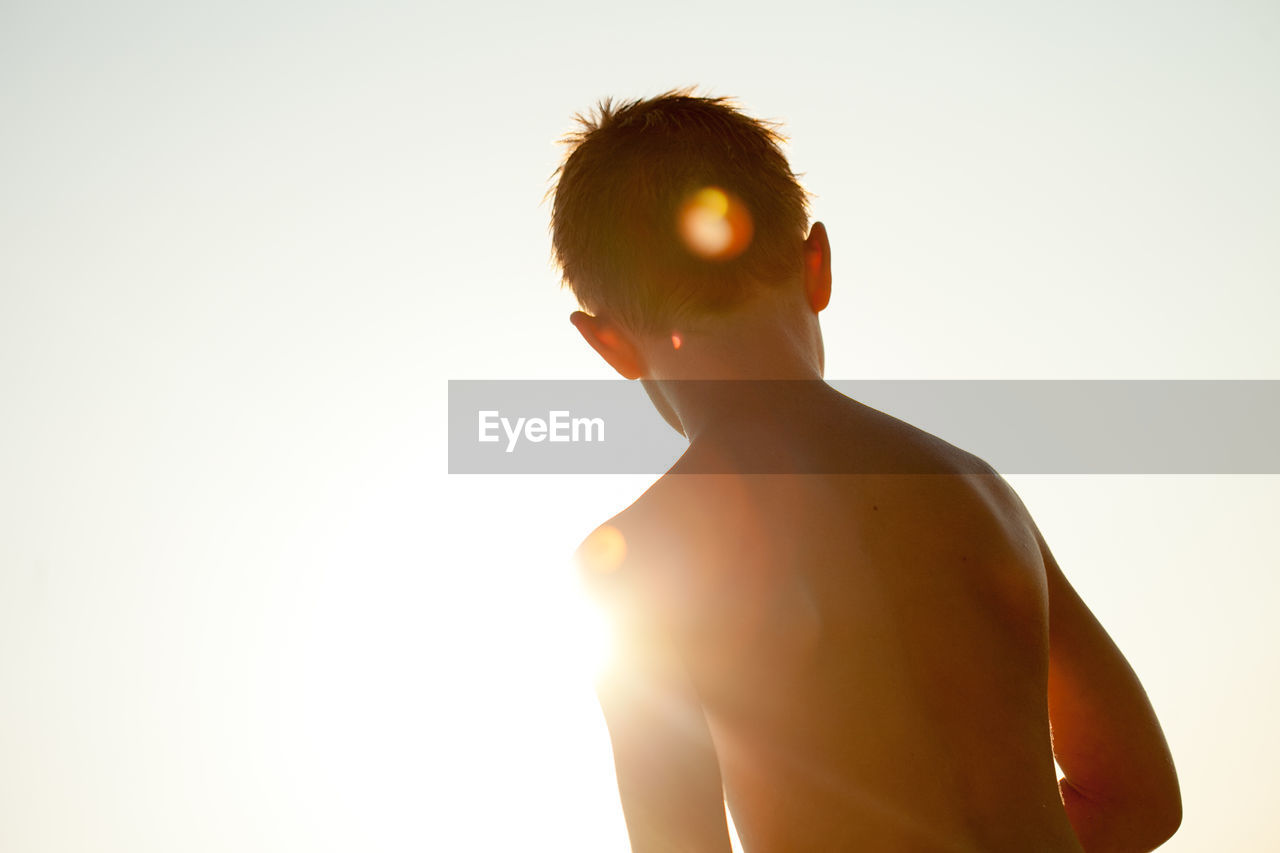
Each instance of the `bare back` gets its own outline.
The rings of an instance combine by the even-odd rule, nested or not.
[[[1005,483],[980,461],[926,434],[849,400],[825,397],[802,425],[692,448],[678,466],[613,522],[627,542],[627,558],[614,581],[630,591],[621,601],[635,622],[657,626],[637,642],[666,642],[701,710],[729,807],[748,853],[795,850],[1080,851],[1058,793],[1048,723],[1048,600],[1044,567],[1033,526]],[[873,454],[883,469],[919,472],[907,474],[749,474],[757,443],[775,453],[781,441],[802,470],[844,470],[850,457]],[[715,453],[715,473],[689,474],[685,470],[708,470],[706,453]]]

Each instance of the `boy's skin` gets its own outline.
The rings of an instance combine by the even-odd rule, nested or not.
[[[741,308],[679,328],[679,348],[668,336],[638,334],[604,317],[577,312],[570,318],[587,342],[624,377],[643,380],[659,411],[691,441],[681,460],[634,504],[587,538],[579,553],[588,584],[611,613],[616,639],[613,659],[598,683],[632,848],[636,853],[730,850],[723,805],[727,801],[746,851],[1146,851],[1172,836],[1182,818],[1178,781],[1159,723],[1132,669],[1067,581],[1014,490],[984,462],[932,436],[847,398],[823,383],[823,348],[817,317],[831,296],[831,254],[825,227],[813,224],[795,280],[755,294]],[[784,460],[764,470],[869,471],[873,474],[759,473],[761,459]],[[685,380],[807,380],[784,383],[689,383]],[[1066,777],[1056,780],[1055,756]]]

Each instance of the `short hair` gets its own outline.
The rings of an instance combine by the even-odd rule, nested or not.
[[[599,102],[594,115],[575,115],[581,128],[561,139],[570,149],[553,177],[551,226],[554,257],[567,284],[585,309],[639,331],[662,332],[682,318],[726,312],[739,305],[758,289],[793,281],[802,268],[803,246],[809,218],[808,196],[779,146],[785,141],[776,124],[744,115],[730,98],[695,96],[689,88],[616,104],[609,97]],[[679,220],[694,198],[718,203],[733,236],[723,253],[697,251],[681,233]]]

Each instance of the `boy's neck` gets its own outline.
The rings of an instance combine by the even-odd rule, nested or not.
[[[773,435],[796,428],[833,391],[818,374],[792,378],[668,380],[657,384],[691,444],[724,442],[750,436]]]
[[[646,388],[666,417],[692,441],[714,429],[768,424],[780,415],[780,408],[799,406],[798,394],[815,400],[814,392],[823,386],[824,350],[817,314],[805,306],[801,292],[782,288],[758,295],[746,305],[726,316],[700,319],[694,324],[673,329],[670,337],[649,337],[645,345]]]

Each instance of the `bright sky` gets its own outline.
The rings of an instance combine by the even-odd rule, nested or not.
[[[583,535],[642,491],[643,477],[449,477],[445,472],[446,379],[608,377],[608,371],[573,333],[550,260],[544,193],[572,114],[606,95],[641,96],[696,82],[788,127],[791,155],[833,237],[837,291],[824,321],[831,378],[1280,378],[1274,323],[1280,311],[1280,6],[1263,2],[636,4],[118,3],[49,2],[0,7],[0,701],[0,849],[17,852],[626,850],[605,732],[587,680],[591,630],[576,619],[566,557]],[[1064,568],[1136,666],[1164,723],[1183,780],[1186,820],[1168,851],[1275,850],[1280,577],[1273,538],[1280,477],[1013,477]]]

